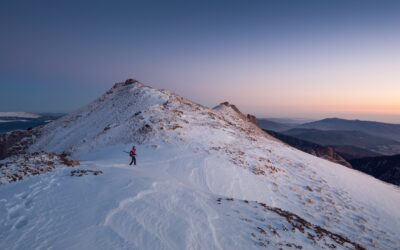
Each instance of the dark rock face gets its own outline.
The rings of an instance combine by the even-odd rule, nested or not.
[[[351,165],[352,164],[353,168],[373,176],[376,178],[389,183],[400,186],[400,155],[396,155],[394,156],[387,156],[371,157],[358,159],[350,160]]]
[[[41,174],[52,171],[58,167],[75,167],[79,165],[79,161],[74,160],[70,159],[67,155],[63,154],[48,153],[42,152],[36,152],[31,154],[20,154],[11,156],[6,159],[0,161],[0,185],[22,180],[30,176],[40,175]]]
[[[224,101],[226,102],[222,102],[221,105],[227,106],[231,108],[235,111],[240,114],[242,114],[240,110],[234,105],[229,103],[230,102]]]
[[[247,114],[247,117],[248,121],[252,123],[257,125],[257,120],[256,116],[249,114]]]
[[[17,131],[9,132],[4,134],[0,134],[0,160],[4,159],[10,156],[18,154],[24,154],[27,148],[32,144],[34,140],[39,134],[38,130],[32,129],[34,130],[24,131]]]
[[[128,79],[123,83],[126,85],[135,84],[133,83],[138,83],[139,81],[135,79]]]
[[[139,84],[144,85],[137,80],[135,79],[130,79],[132,78],[128,79],[124,81],[115,83],[111,89],[106,92],[107,95],[111,94],[119,88],[123,87],[124,86],[135,84]]]
[[[336,152],[333,148],[328,146],[324,146],[289,136],[272,131],[265,131],[268,133],[278,139],[286,143],[291,146],[296,148],[302,151],[313,155],[339,164],[347,167],[352,168],[352,165],[348,162]]]
[[[77,170],[73,170],[70,175],[73,176],[80,177],[86,175],[94,175],[96,176],[102,174],[104,173],[100,170],[91,170],[83,169],[79,169]]]

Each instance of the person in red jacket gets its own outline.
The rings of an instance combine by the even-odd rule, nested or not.
[[[133,162],[135,166],[136,164],[136,150],[135,146],[133,146],[130,152],[129,153],[129,154],[132,159],[129,165],[132,165]]]

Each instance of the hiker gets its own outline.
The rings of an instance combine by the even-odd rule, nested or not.
[[[134,145],[129,153],[129,155],[130,155],[132,159],[129,165],[132,165],[133,162],[135,166],[136,164],[136,149]]]

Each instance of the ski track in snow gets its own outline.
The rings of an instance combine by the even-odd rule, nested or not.
[[[172,226],[160,218],[156,224],[155,228],[149,227],[143,222],[130,212],[135,203],[145,203],[151,195],[158,196],[161,190],[168,190],[172,187],[178,190],[180,185],[186,185],[181,182],[176,188],[174,182],[168,181],[156,181],[152,183],[151,188],[142,191],[132,197],[122,200],[117,207],[108,213],[104,225],[109,227],[123,239],[138,248],[140,244],[136,241],[132,241],[132,237],[127,238],[124,234],[125,230],[121,228],[121,223],[120,218],[123,217],[124,224],[131,225],[139,223],[145,230],[148,233],[164,244],[167,242],[165,249],[180,249],[184,246],[180,246],[180,247],[173,242],[169,242],[168,231],[166,230]],[[186,248],[198,248],[202,246],[199,244],[197,227],[199,222],[192,219],[190,215],[184,216],[175,212],[174,212],[180,204],[174,204],[181,199],[178,197],[170,197],[168,193],[163,196],[169,196],[168,198],[175,202],[166,202],[159,212],[169,214],[168,218],[172,216],[177,216],[188,219],[184,222],[188,224]],[[202,154],[190,154],[186,155],[181,155],[165,161],[152,162],[151,165],[160,164],[164,164],[168,167],[161,173],[159,178],[170,180],[174,176],[169,176],[168,172],[171,166],[183,159],[194,159]],[[206,225],[211,233],[215,249],[223,249],[219,244],[217,235],[212,221],[219,217],[215,212],[210,214],[206,214]],[[193,198],[196,204],[206,211],[210,211],[210,207],[205,204],[198,195],[191,198]],[[141,168],[145,168],[149,165],[147,161],[140,164]],[[186,210],[191,211],[191,208],[184,206],[181,208],[185,214]],[[154,198],[154,203],[162,199],[160,196],[158,199]],[[142,217],[151,217],[151,213]],[[158,248],[164,248],[161,244]],[[183,200],[181,204],[185,204]]]
[[[185,153],[187,150],[178,151],[160,148],[155,150],[151,149],[139,148],[143,155],[138,158],[138,166],[129,166],[117,159],[113,161],[82,161],[79,168],[103,170],[104,175],[96,176],[70,177],[69,168],[29,178],[21,182],[4,185],[0,191],[0,209],[8,216],[2,216],[0,230],[0,238],[0,242],[12,242],[12,247],[0,247],[4,249],[25,249],[28,245],[35,249],[44,249],[53,246],[70,249],[82,249],[82,244],[74,245],[73,241],[82,241],[90,247],[99,237],[108,242],[106,246],[97,249],[229,249],[236,245],[246,245],[249,249],[261,247],[251,241],[250,231],[247,236],[241,234],[236,243],[224,234],[229,222],[223,220],[224,216],[216,207],[215,200],[218,196],[260,201],[279,207],[285,206],[315,223],[335,231],[336,224],[348,229],[341,231],[346,235],[352,235],[351,229],[357,232],[356,239],[377,244],[377,249],[395,249],[396,244],[389,235],[391,230],[377,229],[380,218],[361,206],[356,206],[347,193],[330,187],[327,180],[313,170],[309,170],[304,166],[297,166],[289,176],[286,172],[278,177],[259,176],[262,185],[255,185],[259,188],[264,186],[265,191],[255,193],[249,180],[253,174],[244,169],[230,166],[218,166],[221,161],[220,157],[204,153]],[[96,228],[100,236],[86,235],[87,239],[75,238],[71,232],[64,235],[60,229],[64,223],[68,224],[68,216],[74,214],[83,220],[82,225],[75,219],[76,226],[66,225],[73,230],[86,232],[87,228]],[[79,196],[76,204],[64,203],[47,212],[36,208],[41,207],[51,208],[51,204],[61,199],[71,200],[81,190],[88,192]],[[82,209],[92,211],[96,209],[96,201],[103,211],[97,216],[85,222],[85,215],[79,215]],[[158,153],[165,156],[164,150],[174,157],[160,159],[151,157]],[[368,238],[377,233],[385,243],[378,243]],[[60,220],[53,218],[51,214],[61,214],[57,209],[61,209],[64,218]],[[283,240],[274,235],[269,236],[276,241]],[[295,181],[295,185],[289,184],[288,180]],[[91,196],[92,200],[80,203]],[[307,199],[311,200],[314,204],[307,204]],[[30,245],[33,236],[36,243]],[[303,207],[294,207],[303,203]],[[44,236],[37,236],[40,231]],[[278,180],[283,177],[286,181]],[[60,237],[65,239],[59,242]],[[307,190],[307,186],[313,191]]]
[[[11,202],[7,202],[9,199],[3,199],[4,203],[4,207],[7,215],[7,219],[3,223],[5,230],[13,231],[17,231],[21,233],[15,243],[14,242],[15,246],[18,246],[20,242],[23,242],[27,236],[28,236],[34,231],[35,227],[29,227],[31,223],[30,218],[34,217],[34,211],[31,209],[33,208],[36,196],[40,195],[40,193],[44,192],[49,189],[54,185],[57,185],[55,178],[51,177],[50,175],[46,175],[39,181],[35,183],[27,185],[27,190],[15,194]],[[0,240],[2,239],[0,236]]]

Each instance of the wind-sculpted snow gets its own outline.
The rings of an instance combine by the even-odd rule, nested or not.
[[[255,244],[264,247],[272,246],[276,249],[282,248],[303,249],[313,249],[317,244],[319,249],[332,249],[343,248],[361,250],[365,248],[343,236],[329,231],[319,226],[310,223],[293,213],[258,202],[244,200],[240,201],[230,198],[219,198],[216,200],[221,207],[222,212],[228,219],[236,221],[240,228],[231,228],[233,234],[237,230],[248,231]]]
[[[62,168],[15,183],[0,186],[0,249],[251,249],[400,249],[400,189],[356,171],[306,154],[273,139],[257,127],[244,115],[230,105],[222,104],[211,110],[167,91],[158,91],[136,82],[118,84],[99,99],[78,111],[43,127],[39,137],[31,147],[30,151],[40,150],[71,153],[81,163],[72,177],[70,169]],[[127,153],[132,145],[137,145],[137,167],[127,165],[130,159]]]

